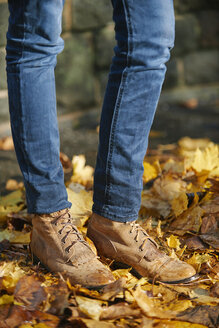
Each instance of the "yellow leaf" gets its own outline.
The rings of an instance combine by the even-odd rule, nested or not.
[[[175,317],[177,313],[173,311],[169,310],[164,310],[162,307],[161,303],[158,299],[152,298],[147,296],[146,292],[142,290],[141,286],[137,286],[137,287],[132,293],[135,300],[138,305],[145,314],[150,317],[166,318],[170,319]]]
[[[67,188],[68,198],[71,203],[72,203],[72,207],[70,208],[70,212],[72,216],[73,220],[75,220],[76,221],[74,223],[78,226],[82,226],[91,214],[92,212],[93,198],[92,200],[93,194],[91,191],[82,190],[78,193],[73,191],[69,188]]]
[[[158,320],[160,321],[156,321],[156,328],[206,328],[208,327],[200,324],[185,322],[179,321],[161,320],[163,321]]]
[[[167,243],[170,248],[173,248],[177,250],[177,251],[181,249],[180,246],[180,242],[177,236],[172,235],[168,238],[165,239],[167,239]]]
[[[182,212],[186,210],[188,206],[188,198],[186,194],[187,193],[180,193],[178,197],[174,198],[171,202],[172,209],[175,215],[175,216],[179,216]]]
[[[207,254],[199,254],[195,252],[190,259],[189,258],[186,262],[191,265],[198,271],[199,271],[201,264],[204,263],[208,262],[211,258],[211,255]]]
[[[168,305],[169,306],[165,308],[168,310],[170,310],[178,312],[182,312],[186,310],[186,309],[191,307],[193,306],[191,300],[177,300],[179,301],[172,302]]]
[[[93,182],[93,175],[94,169],[90,166],[85,166],[86,160],[84,155],[80,155],[76,156],[73,156],[72,162],[73,168],[73,174],[70,181],[79,183],[85,186],[91,187]]]
[[[0,241],[4,240],[5,239],[10,241],[10,243],[23,244],[29,244],[30,242],[30,232],[25,233],[23,232],[17,231],[13,231],[6,229],[2,231],[0,231]]]
[[[188,171],[188,169],[192,168],[197,172],[201,172],[202,170],[209,171],[213,170],[218,169],[219,165],[219,148],[218,146],[213,144],[206,148],[202,151],[198,148],[195,152],[194,155],[185,159],[185,167]]]
[[[0,266],[0,277],[4,278],[3,279],[2,282],[2,286],[7,290],[12,290],[16,285],[19,279],[25,275],[25,271],[24,271],[14,262],[3,262]]]
[[[144,183],[146,183],[151,180],[157,177],[158,173],[158,171],[156,167],[147,162],[143,162],[144,169],[143,178]]]
[[[0,220],[3,224],[7,219],[7,215],[12,212],[18,212],[23,209],[25,205],[24,203],[24,199],[23,190],[19,189],[3,197],[0,197]]]
[[[189,137],[182,137],[178,142],[179,145],[183,150],[192,151],[196,150],[198,148],[203,149],[213,144],[210,140],[211,139],[205,138],[201,138],[193,139]]]
[[[14,302],[14,296],[12,295],[6,295],[6,294],[0,297],[0,305],[10,304]]]

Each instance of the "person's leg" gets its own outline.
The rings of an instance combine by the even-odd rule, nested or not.
[[[143,165],[143,160],[147,148],[148,136],[158,101],[166,70],[165,64],[170,56],[170,51],[174,43],[174,18],[173,1],[152,0],[113,0],[115,28],[117,44],[111,68],[102,111],[100,130],[99,148],[95,173],[94,186],[94,204],[93,211],[98,214],[117,221],[130,221],[137,218],[141,200]]]
[[[12,133],[17,157],[24,179],[26,193],[28,212],[33,213],[49,213],[66,208],[71,206],[67,199],[67,194],[64,182],[63,170],[59,158],[59,136],[56,111],[56,103],[54,69],[56,62],[56,56],[63,48],[63,41],[60,36],[61,30],[61,20],[63,4],[63,0],[24,0],[9,0],[9,7],[10,13],[7,37],[7,68],[9,103]]]
[[[70,279],[72,284],[81,284],[87,286],[98,286],[111,283],[114,279],[111,273],[97,258],[93,251],[74,225],[68,208],[71,204],[67,201],[67,193],[64,183],[62,167],[59,158],[59,135],[57,121],[54,70],[56,62],[56,56],[63,48],[63,42],[60,37],[63,0],[9,0],[10,17],[7,38],[7,65],[9,100],[12,132],[16,152],[19,164],[24,177],[28,210],[31,213],[36,213],[31,220],[33,226],[30,245],[32,253],[47,267],[54,272],[61,272]]]
[[[165,63],[169,58],[174,41],[174,19],[173,0],[113,0],[115,26],[117,45],[111,69],[103,106],[100,128],[100,141],[94,183],[94,199],[93,214],[88,226],[88,237],[92,239],[98,250],[98,254],[132,266],[138,273],[151,279],[170,283],[187,282],[196,279],[194,268],[186,263],[171,258],[159,250],[157,245],[139,225],[134,222],[138,216],[141,200],[143,165],[143,159],[146,152],[148,136],[159,97],[166,70]]]

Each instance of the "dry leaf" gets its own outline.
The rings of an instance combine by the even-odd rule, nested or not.
[[[72,160],[73,170],[73,174],[71,180],[73,182],[79,183],[89,188],[92,186],[93,182],[93,177],[94,169],[90,166],[85,166],[86,160],[84,155],[77,155],[79,156],[74,156]]]
[[[6,183],[5,189],[8,190],[16,190],[20,188],[23,188],[24,186],[23,182],[19,182],[19,184],[16,180],[12,179],[9,179]]]
[[[174,198],[171,202],[171,206],[173,211],[176,217],[177,216],[178,216],[187,209],[188,205],[188,198],[186,194],[187,193],[180,193],[178,197]]]
[[[6,151],[10,150],[14,150],[14,146],[12,137],[10,136],[6,137],[5,137],[1,139],[0,140],[0,150],[4,150]]]
[[[146,183],[151,180],[157,177],[157,176],[159,172],[156,166],[144,161],[143,163],[144,169],[143,178],[143,182]]]
[[[193,169],[197,172],[206,171],[213,171],[213,170],[218,168],[219,166],[219,147],[216,145],[210,145],[202,151],[198,148],[193,155],[185,159],[185,168],[188,170],[192,168]],[[210,176],[213,176],[211,172]]]
[[[177,251],[181,249],[180,246],[180,242],[177,236],[172,235],[168,238],[166,238],[168,246],[171,248],[177,249],[175,250]]]

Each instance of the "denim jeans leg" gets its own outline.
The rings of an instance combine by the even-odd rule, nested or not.
[[[63,0],[9,0],[9,8],[10,12],[6,51],[9,104],[12,133],[17,157],[24,179],[28,209],[29,213],[48,213],[70,207],[65,187],[62,166],[59,159],[59,136],[56,111],[56,103],[54,69],[56,62],[56,55],[63,50],[63,41],[60,36],[61,30],[61,21],[63,5]]]
[[[115,30],[117,43],[115,50],[115,55],[113,59],[103,105],[100,125],[99,146],[94,182],[94,200],[93,211],[102,216],[117,221],[131,221],[137,218],[141,202],[143,162],[147,147],[149,133],[160,94],[166,70],[165,64],[170,56],[170,51],[174,43],[174,17],[173,0],[112,0],[114,11]]]

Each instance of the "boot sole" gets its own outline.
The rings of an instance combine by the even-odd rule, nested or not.
[[[199,274],[196,274],[192,276],[191,277],[180,280],[170,281],[164,281],[157,279],[156,278],[154,282],[154,280],[149,278],[148,281],[150,283],[158,283],[158,282],[171,285],[178,284],[187,284],[196,280],[200,277]],[[142,275],[138,273],[138,271],[129,265],[122,262],[114,261],[114,265],[119,267],[123,269],[131,268],[131,270],[130,272],[132,273],[139,279],[143,277]]]

